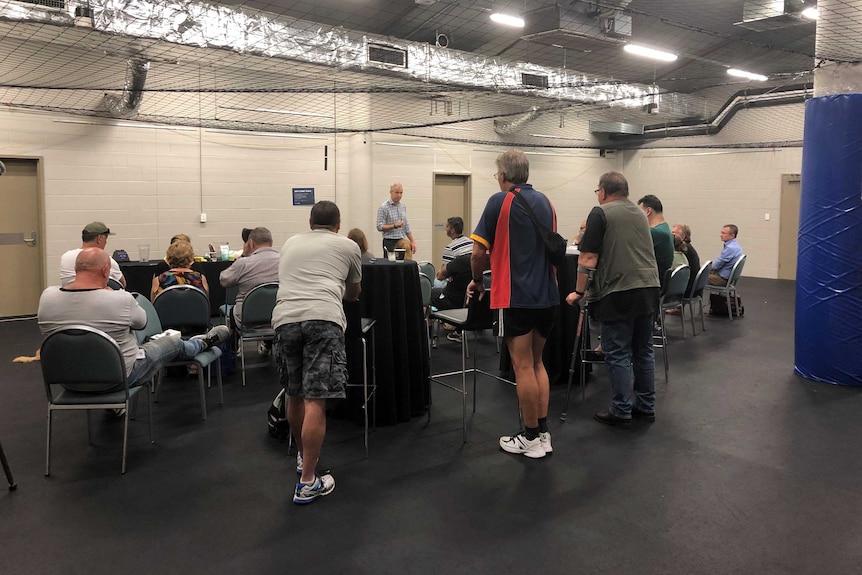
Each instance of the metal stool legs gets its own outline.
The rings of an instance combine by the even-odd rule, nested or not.
[[[0,461],[2,464],[9,486],[9,490],[13,491],[17,489],[17,485],[14,481],[9,464],[6,457],[1,442],[0,444]]]

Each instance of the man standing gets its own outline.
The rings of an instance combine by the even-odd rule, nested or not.
[[[75,280],[75,271],[76,259],[78,255],[83,249],[90,248],[94,248],[105,249],[108,237],[111,233],[109,228],[103,222],[92,222],[86,226],[82,231],[82,247],[78,249],[69,250],[62,255],[60,261],[60,280],[62,287],[68,284]],[[110,258],[111,272],[110,277],[121,284],[125,289],[126,281],[121,271],[119,265],[113,258]]]
[[[700,268],[701,264],[699,256],[697,252],[691,243],[691,231],[689,226],[685,224],[677,224],[672,227],[672,234],[678,237],[685,243],[686,247],[685,255],[687,259],[690,270],[690,278],[688,286],[685,293],[686,298],[690,297],[696,276]]]
[[[361,260],[359,246],[353,241],[337,234],[340,228],[340,211],[332,201],[319,201],[311,210],[310,231],[294,235],[283,244],[279,266],[279,287],[272,323],[276,333],[274,347],[281,384],[288,390],[287,418],[298,449],[296,470],[301,475],[294,491],[293,502],[299,504],[309,503],[334,491],[335,481],[331,474],[317,475],[316,469],[326,430],[326,398],[346,398],[347,368],[344,334],[347,325],[342,301],[356,301],[361,291]]]
[[[516,435],[500,437],[500,445],[503,450],[533,458],[540,458],[553,451],[547,424],[549,393],[549,379],[542,360],[543,349],[552,325],[559,297],[554,269],[547,257],[542,238],[516,194],[532,208],[538,221],[550,229],[556,230],[556,218],[553,206],[547,198],[527,183],[529,176],[529,161],[521,150],[510,150],[497,157],[497,181],[501,191],[490,197],[472,237],[474,241],[471,259],[472,279],[468,287],[468,297],[484,297],[483,272],[486,266],[486,253],[490,250],[492,278],[490,307],[498,311],[498,335],[504,338],[513,364],[519,402],[525,429]]]
[[[674,256],[673,240],[670,228],[663,216],[663,207],[661,202],[655,195],[647,195],[638,200],[638,205],[646,216],[649,224],[657,267],[659,280],[663,282],[667,270],[671,269]]]
[[[225,288],[237,286],[237,296],[231,314],[232,324],[236,330],[241,326],[243,301],[247,294],[254,288],[265,283],[278,282],[279,253],[272,246],[272,234],[266,227],[257,227],[249,231],[244,244],[244,252],[248,251],[247,256],[239,258],[227,268],[222,271],[219,277],[220,284]]]
[[[401,202],[403,194],[403,185],[395,182],[390,188],[390,199],[385,202],[378,208],[377,217],[377,230],[383,234],[383,248],[389,252],[393,251],[398,241],[405,237],[409,240],[412,253],[416,254],[417,248],[407,218],[407,209]]]
[[[140,307],[132,294],[126,291],[105,289],[111,272],[111,259],[103,249],[91,247],[81,250],[76,259],[74,270],[76,275],[72,282],[62,287],[49,287],[42,293],[38,311],[38,321],[40,329],[45,336],[65,327],[73,325],[84,325],[101,330],[114,339],[125,357],[128,385],[132,387],[146,383],[164,366],[178,357],[191,358],[209,348],[225,341],[230,337],[230,330],[225,326],[217,326],[206,334],[184,341],[179,337],[165,337],[147,342],[139,347],[133,331],[144,328],[147,322],[146,311]]]
[[[728,224],[721,228],[720,239],[724,242],[722,250],[720,254],[712,263],[710,273],[707,281],[708,285],[725,286],[729,278],[734,264],[743,254],[743,250],[737,241],[738,227],[732,224]]]
[[[576,289],[566,298],[569,305],[576,305],[588,290],[592,317],[601,322],[601,342],[612,391],[611,409],[596,413],[594,417],[599,422],[625,428],[630,427],[632,417],[639,417],[651,422],[655,420],[654,355],[652,344],[653,320],[659,289],[659,279],[649,226],[636,206],[630,201],[627,181],[620,172],[608,172],[601,177],[597,191],[599,205],[590,212],[580,250]],[[632,369],[635,374],[632,386]]]

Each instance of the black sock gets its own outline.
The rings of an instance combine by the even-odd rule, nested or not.
[[[547,416],[543,418],[539,418],[538,421],[538,428],[540,433],[544,433],[548,432],[547,420]]]
[[[525,426],[524,434],[526,439],[531,440],[538,438],[539,434],[539,427],[531,428]]]

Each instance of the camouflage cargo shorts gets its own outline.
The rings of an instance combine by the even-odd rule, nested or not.
[[[312,320],[282,325],[277,329],[273,347],[278,369],[280,381],[289,396],[313,399],[344,398],[348,375],[344,337],[344,333],[339,325],[328,321]]]

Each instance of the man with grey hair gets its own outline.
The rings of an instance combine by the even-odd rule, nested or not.
[[[227,268],[222,271],[219,277],[220,284],[225,288],[237,286],[237,293],[236,300],[230,315],[233,329],[241,328],[242,316],[242,304],[247,294],[254,288],[265,283],[278,282],[278,274],[279,252],[272,247],[273,239],[270,230],[264,227],[256,227],[249,232],[244,248],[248,250],[249,256],[237,259]],[[263,353],[268,353],[269,348],[263,344],[258,350]]]
[[[610,409],[598,412],[593,416],[598,422],[629,429],[633,416],[651,422],[655,420],[654,351],[652,346],[653,320],[659,292],[658,268],[648,221],[635,204],[630,201],[627,181],[620,172],[608,172],[601,176],[596,192],[599,204],[590,212],[580,248],[576,289],[567,296],[567,303],[576,306],[585,295],[589,300],[591,317],[601,322],[601,339],[605,362],[611,384],[612,398]]]
[[[516,380],[516,388],[525,429],[516,435],[500,437],[500,446],[506,452],[520,454],[533,458],[541,458],[552,451],[551,436],[547,426],[549,394],[549,379],[542,360],[544,346],[553,323],[559,297],[554,267],[548,259],[541,235],[529,215],[528,209],[534,213],[537,220],[549,229],[556,229],[555,211],[547,197],[528,184],[530,162],[521,150],[511,150],[498,156],[496,178],[500,191],[489,198],[480,220],[471,237],[474,241],[471,262],[472,280],[467,289],[468,297],[489,297],[484,292],[483,275],[489,251],[493,281],[490,290],[490,307],[497,312],[497,334],[504,338],[511,358]]]
[[[407,209],[401,202],[403,195],[403,187],[401,183],[394,183],[390,188],[390,199],[385,202],[378,208],[376,229],[383,234],[383,245],[384,251],[393,251],[399,240],[405,238],[409,240],[412,253],[416,254],[417,248],[407,217]]]

